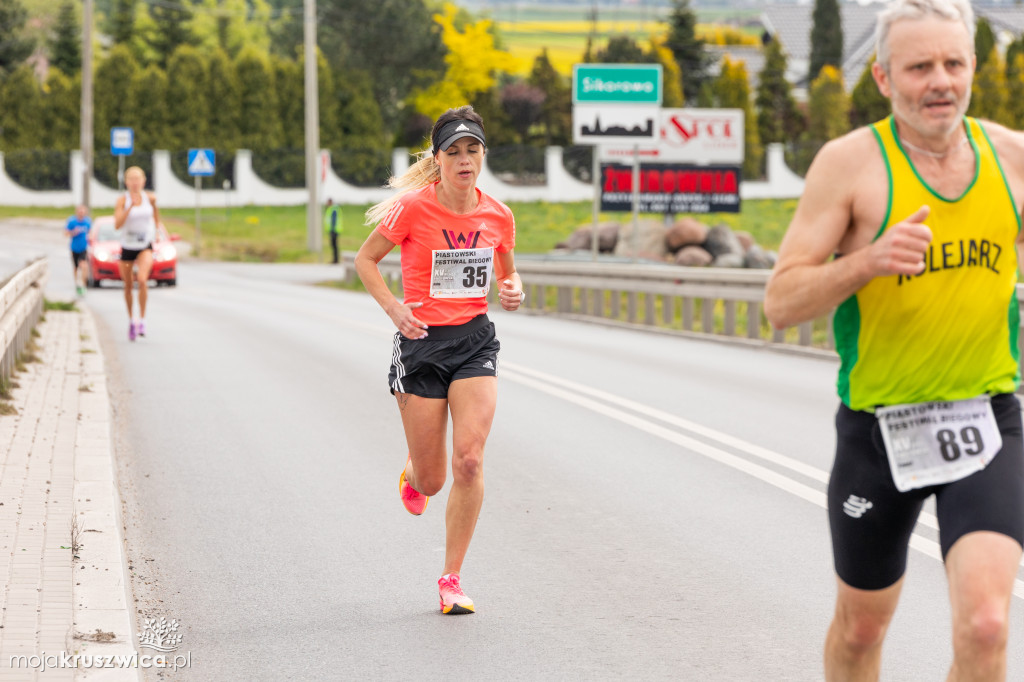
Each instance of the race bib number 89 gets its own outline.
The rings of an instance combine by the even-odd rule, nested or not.
[[[1002,439],[992,411],[989,396],[983,396],[967,400],[900,405],[880,408],[876,411],[894,482],[900,492],[933,485],[939,485],[959,480],[985,468],[1002,447]]]
[[[436,250],[432,252],[432,268],[430,290],[430,296],[434,298],[481,298],[486,296],[489,289],[493,264],[493,247],[485,248],[445,250]]]

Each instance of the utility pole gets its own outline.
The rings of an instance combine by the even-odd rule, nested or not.
[[[318,192],[319,128],[316,38],[316,0],[304,0],[305,118],[306,187],[309,193],[307,207],[307,248],[319,254],[322,250],[322,241]]]
[[[93,173],[93,58],[92,51],[93,39],[92,35],[93,25],[93,0],[83,0],[82,78],[80,116],[80,141],[81,153],[84,166],[82,182],[82,192],[81,203],[91,210],[90,184]]]

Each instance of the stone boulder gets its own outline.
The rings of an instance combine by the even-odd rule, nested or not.
[[[774,264],[774,259],[760,246],[754,243],[750,248],[743,256],[743,267],[755,269],[771,269]]]
[[[704,243],[708,235],[708,226],[693,218],[685,217],[678,220],[667,230],[665,237],[667,250],[674,253],[689,245],[698,245]]]
[[[690,267],[702,267],[710,265],[713,259],[710,253],[700,246],[692,245],[688,245],[680,249],[675,255],[674,262],[678,265]]]
[[[712,267],[727,268],[744,268],[744,256],[740,253],[727,253],[715,257],[711,264]]]
[[[591,245],[591,228],[589,227],[581,227],[577,229],[564,240],[557,244],[555,248],[560,249],[576,250],[589,249]]]
[[[733,254],[742,257],[744,250],[739,240],[736,235],[728,225],[724,224],[720,224],[713,227],[708,231],[708,235],[702,246],[717,259],[722,256]]]
[[[602,253],[614,253],[619,238],[619,234],[621,230],[621,224],[617,222],[606,222],[598,224],[598,250]]]
[[[581,225],[564,240],[556,245],[555,249],[580,250],[591,251],[592,225]],[[619,222],[605,222],[598,224],[598,250],[603,253],[613,253],[617,241],[620,227]]]
[[[656,260],[664,260],[667,253],[665,241],[665,228],[660,220],[642,219],[638,221],[638,229],[635,240],[633,221],[623,223],[618,233],[618,238],[614,251],[615,256],[630,258],[634,257],[638,258]],[[637,251],[634,255],[634,246]]]
[[[754,237],[749,232],[743,231],[734,231],[734,232],[742,247],[744,253],[748,252],[756,243]]]

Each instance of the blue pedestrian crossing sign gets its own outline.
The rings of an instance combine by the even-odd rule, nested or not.
[[[213,176],[215,173],[215,154],[214,149],[190,149],[188,152],[188,171],[189,175],[202,177]]]
[[[111,154],[117,156],[125,156],[133,154],[134,144],[134,135],[133,128],[127,127],[112,127],[110,132]]]

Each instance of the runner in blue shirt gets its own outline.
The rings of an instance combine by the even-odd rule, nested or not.
[[[67,220],[66,230],[70,238],[70,245],[73,264],[73,271],[77,294],[83,296],[88,277],[87,272],[88,265],[87,252],[87,236],[91,226],[91,218],[87,216],[88,210],[85,205],[78,205],[75,214]]]

